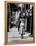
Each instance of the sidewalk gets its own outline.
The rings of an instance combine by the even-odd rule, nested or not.
[[[14,40],[18,40],[16,41],[20,40],[29,41],[27,40],[32,41],[33,41],[33,38],[28,36],[30,33],[25,32],[27,33],[24,35],[23,34],[23,39],[21,39],[21,36],[18,31],[18,28],[15,27],[8,30],[10,30],[8,33],[8,42],[12,42]]]
[[[20,33],[19,35],[18,28],[14,27],[10,29],[9,28],[8,37],[12,37],[16,38],[14,37],[18,38],[19,37],[20,39],[21,35]],[[25,31],[25,35],[22,36],[27,37],[28,37],[29,34],[30,36],[30,33],[26,32]]]

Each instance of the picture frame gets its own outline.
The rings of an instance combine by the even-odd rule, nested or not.
[[[35,3],[33,2],[23,2],[11,1],[5,1],[5,44],[7,45],[18,44],[25,44],[29,43],[27,44],[31,43],[35,43],[35,32],[34,34],[35,30],[34,21],[34,17],[35,13],[34,15],[35,11],[34,13],[35,5]],[[7,22],[8,24],[8,8],[7,7],[8,3],[11,4],[9,3],[13,4],[11,3],[22,4],[20,3],[25,4],[33,4],[33,41],[32,42],[28,41],[28,40],[27,38],[27,42],[22,42],[24,41],[20,42],[18,42],[22,40],[17,41],[16,39],[16,41],[12,43],[13,42],[8,42],[8,32],[6,31],[9,31],[8,26]],[[30,39],[30,38],[29,37],[29,39]]]

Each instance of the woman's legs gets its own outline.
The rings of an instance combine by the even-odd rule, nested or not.
[[[22,32],[21,37],[23,40],[23,34]]]
[[[22,29],[21,37],[23,40],[23,27]]]

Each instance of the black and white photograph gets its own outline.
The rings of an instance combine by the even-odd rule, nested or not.
[[[8,3],[7,6],[7,23],[8,31],[7,29],[8,35],[8,42],[12,42],[12,43],[16,42],[14,43],[19,42],[26,42],[24,43],[29,42],[33,42],[34,37],[33,32],[33,16],[34,12],[33,11],[34,7],[33,3]]]

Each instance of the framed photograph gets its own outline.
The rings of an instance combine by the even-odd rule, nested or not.
[[[34,33],[35,35],[34,31],[35,33],[34,20],[34,14],[35,16],[34,11],[35,7],[34,9],[35,5],[34,2],[15,2],[9,1],[5,1],[5,44],[19,44],[30,43],[34,43],[35,41]]]

